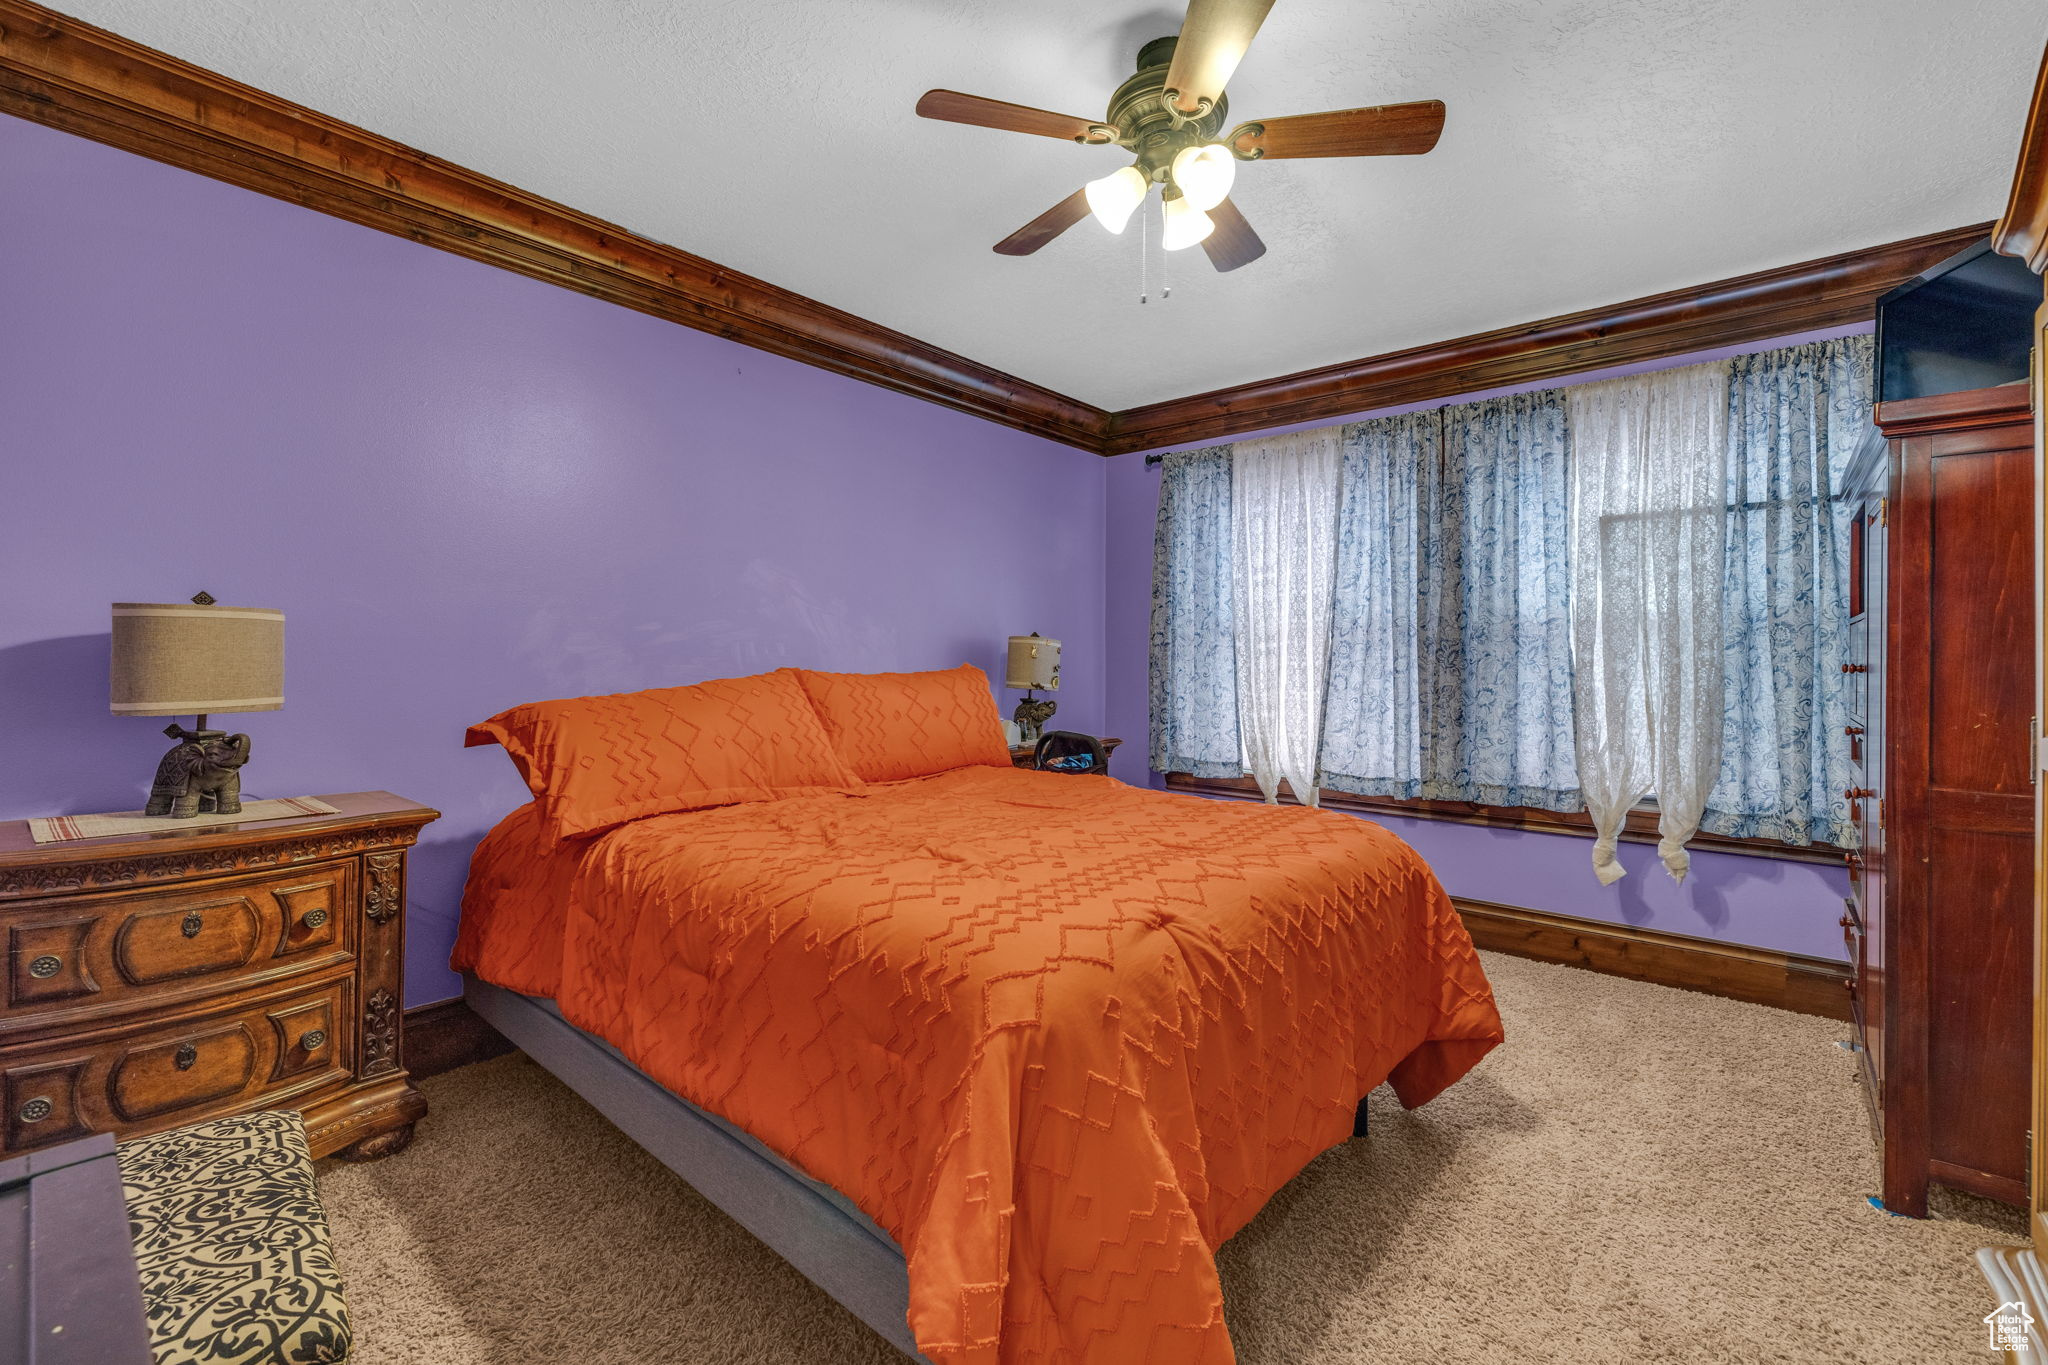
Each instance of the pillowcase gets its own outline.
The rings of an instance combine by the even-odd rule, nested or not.
[[[592,835],[644,816],[844,789],[862,785],[835,750],[800,684],[789,669],[774,673],[622,694],[544,701],[513,707],[468,730],[465,747],[498,742],[510,753],[538,802],[543,826],[554,839]]]
[[[970,664],[949,670],[911,673],[844,674],[794,670],[840,756],[859,778],[872,782],[903,780],[972,765],[1011,767],[1010,753],[985,673]]]

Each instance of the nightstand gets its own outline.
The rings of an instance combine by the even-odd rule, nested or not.
[[[361,1160],[401,1151],[427,1106],[409,1081],[400,1051],[406,851],[438,813],[383,791],[324,796],[338,813],[182,829],[168,818],[160,832],[35,845],[24,821],[0,823],[0,1139],[1,1158],[104,1132],[124,1138],[227,1114],[286,1107],[302,1112],[312,1153]]]
[[[1035,745],[1011,747],[1009,751],[1014,768],[1032,768],[1036,749]],[[1102,738],[1100,741],[1106,758],[1113,755],[1114,751],[1123,741],[1119,738]]]

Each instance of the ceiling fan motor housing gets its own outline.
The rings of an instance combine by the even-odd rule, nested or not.
[[[1169,169],[1175,156],[1184,148],[1218,141],[1228,113],[1228,95],[1219,98],[1213,108],[1190,120],[1171,109],[1163,93],[1177,38],[1170,36],[1152,40],[1139,51],[1136,73],[1122,84],[1111,97],[1105,121],[1119,130],[1118,142],[1134,151],[1138,170],[1151,181],[1169,184]]]

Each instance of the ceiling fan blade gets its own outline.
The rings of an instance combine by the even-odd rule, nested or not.
[[[1215,226],[1201,244],[1211,262],[1219,272],[1228,272],[1244,266],[1264,255],[1267,248],[1242,214],[1230,199],[1226,198],[1207,211]]]
[[[915,113],[926,118],[1094,144],[1108,143],[1116,139],[1117,129],[1099,122],[947,90],[930,90],[917,103]]]
[[[1032,254],[1087,216],[1090,212],[1085,189],[1075,192],[994,246],[993,250],[1001,255],[1020,256]]]
[[[1182,113],[1193,114],[1200,109],[1200,100],[1207,99],[1212,106],[1219,101],[1227,84],[1273,4],[1273,0],[1190,0],[1166,79],[1166,89],[1177,93],[1177,103]]]
[[[1251,159],[1425,154],[1437,144],[1445,121],[1445,106],[1441,101],[1431,100],[1269,119],[1245,124],[1233,131],[1227,142],[1235,154]]]

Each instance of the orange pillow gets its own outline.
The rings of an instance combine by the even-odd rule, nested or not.
[[[774,673],[623,694],[544,701],[514,707],[468,730],[465,747],[498,742],[511,754],[539,804],[542,823],[552,839],[591,835],[644,816],[861,786],[834,748],[798,681],[788,669]]]
[[[912,673],[851,674],[795,671],[843,760],[860,779],[873,782],[901,780],[972,765],[1010,767],[1009,750],[985,673],[970,664],[949,670]]]

